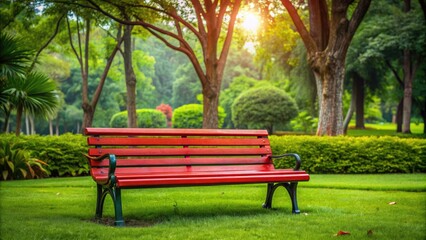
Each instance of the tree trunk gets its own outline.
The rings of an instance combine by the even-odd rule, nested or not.
[[[86,127],[90,127],[92,125],[93,115],[93,109],[91,105],[90,104],[88,95],[89,95],[88,79],[89,67],[89,50],[90,30],[90,19],[86,19],[86,32],[84,46],[85,44],[84,51],[84,61],[82,61],[83,59],[81,55],[80,68],[81,68],[82,80],[82,101],[83,117],[82,128],[83,132]],[[81,45],[80,48],[81,50]]]
[[[404,97],[399,103],[397,107],[396,117],[396,121],[397,127],[396,132],[398,133],[402,132],[402,126],[403,110],[403,105]]]
[[[23,112],[23,108],[22,106],[18,106],[17,109],[16,124],[15,135],[18,136],[20,135],[21,131],[21,124]]]
[[[403,109],[402,128],[402,132],[405,133],[411,133],[410,126],[411,113],[412,101],[412,88],[413,76],[410,74],[412,73],[411,68],[411,57],[410,50],[405,49],[404,52],[404,94]]]
[[[127,98],[126,104],[127,102],[128,123],[128,127],[133,128],[137,128],[136,101],[136,78],[132,64],[132,45],[131,38],[132,26],[126,25],[124,28],[124,36],[123,34],[124,42],[124,52],[123,56],[125,69],[125,76],[126,84]]]
[[[343,106],[342,101],[343,93],[344,65],[344,60],[339,60],[327,54],[316,54],[317,58],[311,62],[311,66],[315,73],[316,79],[319,75],[321,78],[316,80],[319,93],[319,100],[320,106],[318,127],[316,134],[320,136],[325,135],[333,136],[337,135],[341,135],[344,133],[343,120]],[[327,57],[318,57],[322,55]]]
[[[54,135],[53,130],[53,123],[51,119],[49,119],[49,135],[52,136]]]
[[[59,120],[59,116],[57,116],[56,121],[56,136],[59,136],[59,124],[60,124]]]
[[[10,115],[11,111],[9,107],[6,107],[5,112],[5,116],[3,130],[2,128],[3,133],[7,133],[9,129],[9,123]]]
[[[83,103],[82,107],[83,111],[83,121],[81,127],[81,129],[83,132],[86,127],[91,127],[92,125],[94,113],[92,106],[88,103]]]
[[[365,90],[365,81],[359,74],[355,73],[354,76],[353,81],[354,79],[353,88],[353,93],[355,96],[356,108],[355,106],[356,112],[356,124],[355,128],[358,129],[365,129],[364,120],[364,110]]]
[[[203,128],[211,129],[215,129],[219,127],[218,124],[218,114],[219,98],[219,94],[214,92],[203,94],[203,114],[205,114],[203,117]]]
[[[411,113],[412,101],[412,85],[414,74],[413,76],[411,54],[410,50],[405,49],[403,55],[403,59],[404,81],[404,95],[403,108],[402,131],[404,133],[411,133],[410,126]],[[404,0],[404,12],[407,13],[411,11],[411,0]]]
[[[343,111],[342,106],[343,86],[345,70],[345,58],[351,41],[357,29],[369,7],[371,0],[360,0],[350,8],[354,1],[331,1],[331,9],[328,5],[329,1],[323,0],[313,1],[308,1],[309,15],[310,19],[309,32],[293,3],[289,0],[281,0],[289,14],[296,28],[302,39],[307,50],[309,64],[314,73],[316,79],[319,103],[320,105],[317,135],[329,135],[331,136],[343,134]],[[349,8],[352,15],[350,17]]]
[[[30,129],[29,118],[28,114],[25,114],[25,122],[26,130],[26,134],[29,135],[31,134]]]
[[[352,79],[352,88],[353,90],[351,96],[351,102],[347,113],[343,123],[344,127],[344,133],[346,136],[348,128],[350,121],[352,118],[353,114],[356,104],[356,98],[354,89],[356,88],[356,84],[353,76]]]

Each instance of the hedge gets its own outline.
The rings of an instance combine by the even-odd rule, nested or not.
[[[279,155],[288,152],[298,153],[302,160],[302,168],[310,173],[320,173],[324,174],[333,173],[405,173],[426,172],[426,139],[399,138],[397,137],[346,137],[348,136],[334,137],[298,136],[270,136],[272,150],[274,155]],[[294,163],[288,163],[278,160],[275,163],[278,168],[285,168],[292,167]]]
[[[421,139],[390,137],[327,137],[305,136],[269,136],[274,156],[290,152],[298,153],[302,159],[302,168],[311,174],[354,173],[407,173],[426,172],[426,139]],[[17,137],[11,134],[0,134],[0,140],[5,140],[22,149],[30,151],[31,156],[49,163],[48,168],[51,177],[66,176],[77,176],[88,175],[89,169],[86,158],[83,154],[87,153],[86,137],[81,135],[67,134],[59,136],[44,136],[34,135]],[[290,168],[294,166],[294,162],[291,158],[287,161],[277,160],[275,163],[278,168]]]
[[[163,128],[167,127],[167,119],[164,113],[158,110],[154,109],[137,109],[136,111],[138,127],[143,128]],[[128,120],[127,111],[123,111],[113,115],[110,121],[110,127],[123,128],[128,127]]]
[[[77,134],[66,134],[59,136],[20,135],[20,137],[10,134],[1,134],[0,139],[10,142],[15,147],[29,151],[32,157],[45,161],[49,165],[45,168],[49,171],[51,177],[70,176],[80,176],[89,174],[89,167],[86,158],[83,154],[87,153],[87,144],[86,139],[84,136]]]
[[[172,124],[173,128],[202,128],[203,124],[203,104],[188,104],[179,107],[174,110],[172,120]],[[223,108],[219,106],[218,111],[218,128],[222,128],[226,115],[226,114]]]

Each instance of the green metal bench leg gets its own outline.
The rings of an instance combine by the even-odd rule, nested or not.
[[[278,183],[276,184],[272,183],[268,183],[267,186],[267,193],[265,202],[262,206],[267,209],[271,209],[272,207],[272,200],[276,189],[280,186],[284,186],[289,194],[292,204],[292,211],[295,215],[300,213],[299,207],[298,209],[297,196],[296,192],[297,190],[297,182],[292,182],[290,183]]]
[[[113,199],[114,204],[115,218],[115,226],[124,226],[124,221],[122,211],[121,191],[121,190],[122,189],[113,187],[112,189],[111,187],[111,195]]]
[[[267,191],[265,203],[263,204],[263,208],[270,209],[272,208],[272,201],[273,195],[277,186],[272,183],[268,183],[267,186]]]
[[[101,219],[103,214],[103,207],[106,195],[110,192],[106,189],[104,189],[102,185],[98,184],[97,185],[97,194],[96,211],[95,218],[97,219]]]
[[[102,218],[103,214],[103,208],[106,196],[107,194],[111,195],[113,201],[115,214],[115,226],[124,226],[124,221],[122,211],[121,189],[120,188],[112,187],[105,187],[101,185],[97,184],[97,194],[96,211],[95,218],[99,220],[100,219]]]
[[[289,194],[292,202],[292,212],[295,214],[299,214],[300,212],[299,207],[298,209],[297,196],[297,187],[298,183],[296,182],[292,182],[290,183],[284,183],[283,187],[284,186],[285,187]]]

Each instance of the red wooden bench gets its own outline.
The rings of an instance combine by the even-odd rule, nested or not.
[[[309,181],[309,176],[305,171],[299,170],[301,162],[298,154],[286,154],[279,156],[273,156],[268,138],[267,130],[234,130],[200,129],[153,129],[131,128],[86,128],[85,132],[89,144],[88,157],[91,169],[91,176],[97,184],[96,218],[102,218],[103,206],[106,195],[110,194],[113,200],[115,213],[115,225],[120,226],[124,225],[122,210],[121,189],[132,188],[143,188],[232,184],[267,183],[266,201],[262,207],[271,208],[273,195],[277,187],[282,186],[286,188],[291,198],[293,213],[299,213],[296,193],[298,181]],[[287,156],[295,158],[296,164],[295,169],[275,169],[271,158],[279,158]]]

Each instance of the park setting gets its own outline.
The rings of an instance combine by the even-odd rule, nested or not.
[[[426,45],[426,4],[424,0],[343,1],[331,0],[309,1],[193,0],[189,1],[97,0],[5,0],[0,5],[0,239],[335,239],[426,239]]]

